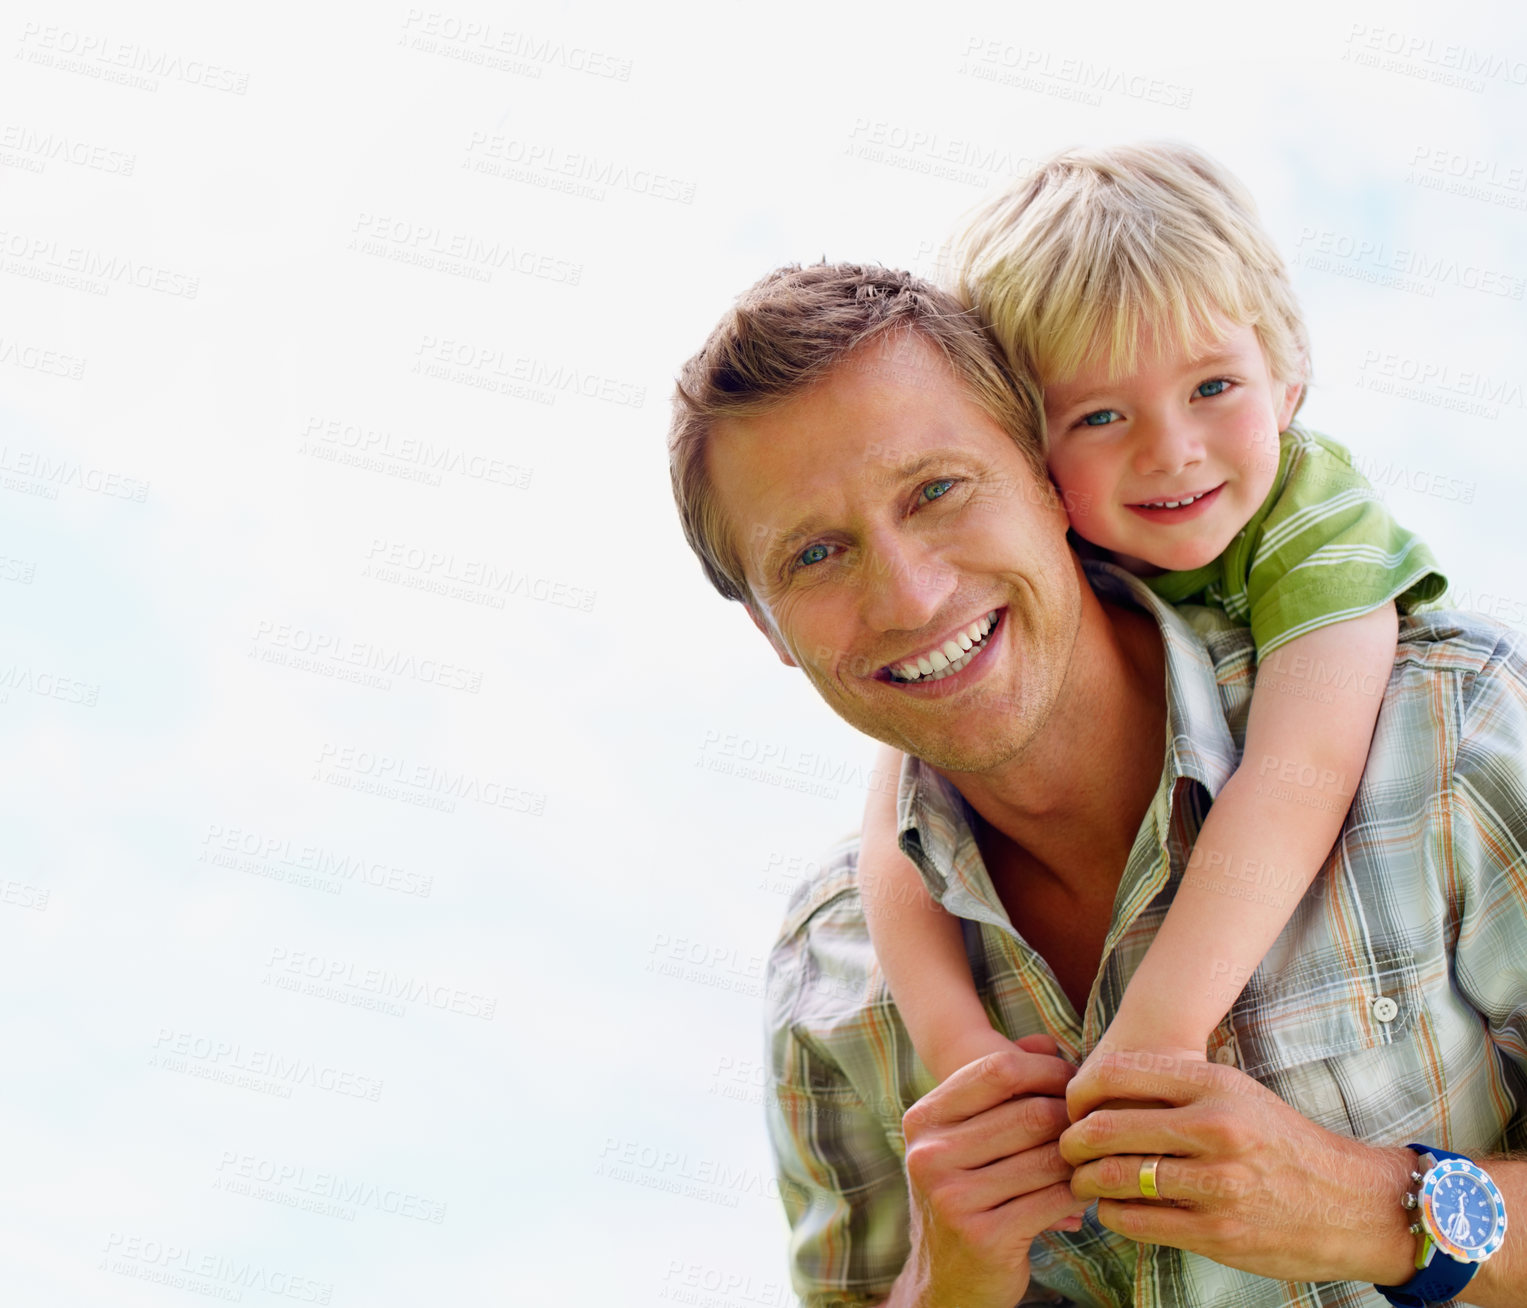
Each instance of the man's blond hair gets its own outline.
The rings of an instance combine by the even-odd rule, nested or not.
[[[802,395],[864,345],[907,332],[935,347],[968,397],[1016,442],[1042,487],[1048,484],[1042,456],[1043,416],[1037,386],[1026,369],[1013,373],[983,322],[947,292],[910,274],[877,266],[824,263],[803,268],[795,264],[772,272],[741,295],[712,331],[704,346],[682,366],[677,380],[669,438],[670,475],[684,533],[709,580],[724,597],[748,602],[751,597],[735,538],[736,526],[725,521],[710,481],[707,452],[718,421],[760,416]]]
[[[1211,324],[1216,317],[1254,327],[1275,381],[1300,384],[1308,374],[1308,338],[1283,260],[1260,224],[1254,203],[1245,188],[1219,164],[1194,148],[1169,143],[1063,151],[978,210],[957,242],[958,290],[989,322],[1010,359],[1029,359],[1044,383],[1070,380],[1085,364],[1106,358],[1110,379],[1125,377],[1139,366],[1142,333],[1148,331],[1155,346],[1196,352],[1212,340]]]

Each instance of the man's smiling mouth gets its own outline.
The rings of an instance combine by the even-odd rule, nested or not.
[[[960,671],[983,649],[991,633],[996,627],[1000,610],[992,610],[942,643],[910,659],[886,666],[892,683],[907,684],[923,681],[936,681]]]

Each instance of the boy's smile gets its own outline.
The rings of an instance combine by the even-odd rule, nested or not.
[[[1170,343],[1158,351],[1149,332],[1142,334],[1140,365],[1131,375],[1110,381],[1106,361],[1093,360],[1072,379],[1045,387],[1050,473],[1063,494],[1073,528],[1084,538],[1120,556],[1121,562],[1172,571],[1198,568],[1218,557],[1257,511],[1272,488],[1278,464],[1278,435],[1291,419],[1302,386],[1273,380],[1253,326],[1218,323],[1219,337],[1188,355]]]

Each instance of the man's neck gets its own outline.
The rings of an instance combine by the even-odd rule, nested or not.
[[[981,844],[1000,894],[1004,888],[998,871],[1021,865],[1026,873],[1048,877],[1076,896],[1089,899],[1104,888],[1097,884],[1098,869],[1112,869],[1106,892],[1110,902],[1142,818],[1159,783],[1165,747],[1165,662],[1160,629],[1148,613],[1100,600],[1083,581],[1083,612],[1071,661],[1055,711],[1021,756],[983,774],[944,772],[984,822]]]

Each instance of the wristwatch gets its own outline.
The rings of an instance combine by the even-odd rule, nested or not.
[[[1433,1146],[1414,1143],[1406,1146],[1420,1155],[1423,1170],[1410,1173],[1418,1192],[1405,1194],[1403,1206],[1419,1216],[1409,1229],[1418,1237],[1417,1274],[1401,1286],[1375,1285],[1375,1289],[1398,1308],[1421,1308],[1453,1299],[1468,1284],[1480,1265],[1500,1248],[1508,1226],[1503,1196],[1489,1175],[1467,1158]]]

